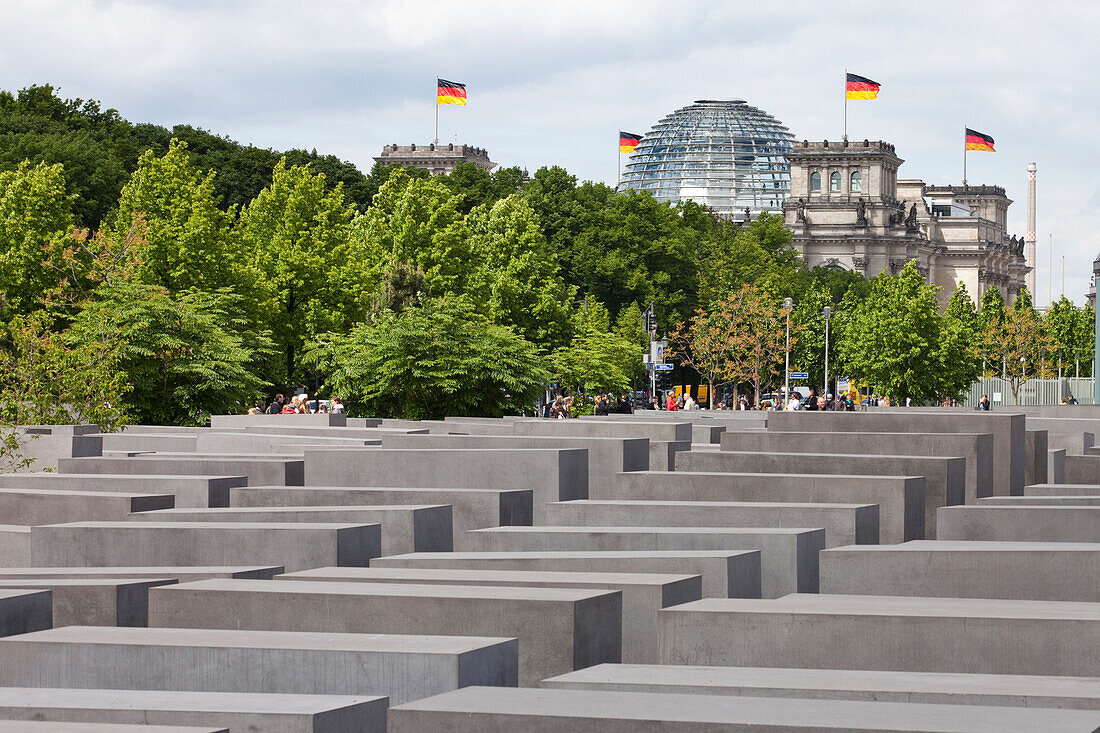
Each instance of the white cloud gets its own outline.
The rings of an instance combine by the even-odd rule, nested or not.
[[[1089,2],[870,2],[633,2],[394,0],[387,2],[170,1],[0,0],[0,87],[11,89],[35,83],[54,83],[68,96],[100,99],[134,121],[195,124],[261,146],[319,148],[368,167],[382,144],[431,138],[435,75],[469,84],[470,106],[441,111],[440,137],[483,146],[503,165],[562,165],[583,178],[615,181],[617,129],[644,132],[663,115],[699,97],[744,98],[781,119],[800,138],[840,138],[841,82],[845,67],[884,84],[879,100],[848,107],[851,136],[888,139],[906,161],[903,174],[942,183],[961,179],[961,132],[966,124],[996,137],[998,153],[971,156],[969,180],[1001,184],[1016,202],[1009,219],[1015,232],[1023,234],[1027,162],[1039,164],[1039,245],[1055,233],[1057,293],[1062,251],[1067,255],[1066,291],[1080,301],[1099,242],[1093,233],[1100,208],[1091,162],[1100,157],[1096,33],[1100,26],[1100,4]],[[1045,301],[1046,261],[1040,257],[1040,302]]]

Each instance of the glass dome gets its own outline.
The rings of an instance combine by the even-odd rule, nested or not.
[[[769,114],[740,100],[699,100],[670,114],[655,125],[630,155],[620,188],[647,191],[660,201],[676,202],[691,199],[720,213],[739,218],[746,207],[754,217],[762,211],[779,212],[790,191],[790,170],[787,156],[795,139],[785,126]]]

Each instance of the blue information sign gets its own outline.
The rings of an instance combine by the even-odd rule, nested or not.
[[[792,372],[789,376],[793,379],[808,379],[808,372]]]

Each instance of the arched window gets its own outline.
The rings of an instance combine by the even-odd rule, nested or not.
[[[830,180],[830,192],[841,192],[841,176],[838,171],[834,171],[831,175]]]
[[[811,172],[810,181],[810,192],[817,192],[821,190],[821,173],[817,171]]]
[[[861,192],[861,174],[858,170],[852,172],[850,178],[850,192]]]

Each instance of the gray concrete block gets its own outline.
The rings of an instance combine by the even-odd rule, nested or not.
[[[0,525],[0,567],[15,567],[31,565],[31,527],[24,525]]]
[[[245,630],[87,627],[66,627],[0,639],[0,684],[8,686],[290,694],[345,695],[388,695],[393,704],[436,694],[467,685],[516,685],[518,642],[512,638],[485,637],[282,632]]]
[[[102,446],[104,451],[163,451],[194,452],[197,448],[201,428],[197,428],[191,433],[167,432],[163,433],[135,432],[125,428],[122,432],[101,434]]]
[[[334,583],[324,582],[208,580],[154,589],[150,596],[150,625],[162,627],[252,629],[377,634],[418,633],[516,637],[519,641],[519,684],[530,685],[545,677],[594,664],[621,660],[622,626],[622,596],[616,591],[556,588],[425,585],[386,583]]]
[[[604,664],[572,672],[542,681],[541,687],[568,689],[615,690],[653,693],[669,693],[788,698],[804,698],[1028,708],[1051,708],[1100,710],[1100,679],[1077,677],[876,671],[831,669]]]
[[[1046,482],[1057,484],[1065,483],[1065,463],[1066,453],[1065,449],[1050,449],[1048,452],[1048,469]]]
[[[994,495],[1019,495],[1025,483],[1026,443],[1024,414],[1006,411],[979,412],[975,411],[959,412],[938,408],[934,410],[876,410],[864,412],[815,412],[797,411],[768,413],[768,431],[789,432],[820,431],[827,432],[891,432],[940,433],[992,433],[994,437]],[[1032,429],[1042,429],[1041,425],[1031,425]]]
[[[61,460],[76,457],[101,455],[102,447],[101,437],[92,433],[98,433],[98,429],[93,426],[23,426],[14,430],[21,433],[17,438],[20,448],[20,455],[32,461],[26,471],[41,471],[57,469]]]
[[[662,664],[788,667],[808,668],[1086,676],[1100,676],[1100,604],[1075,602],[812,594],[794,594],[771,600],[706,599],[661,610]],[[154,589],[153,594],[170,592],[166,589]]]
[[[1046,481],[1048,474],[1048,433],[1044,430],[1029,430],[1025,431],[1026,456],[1025,465],[1025,486]]]
[[[229,726],[229,732],[246,731],[258,733],[386,733],[387,697],[371,697],[296,695],[140,690],[120,690],[24,688],[0,687],[0,718],[27,721],[70,721],[135,725]]]
[[[170,578],[180,582],[213,578],[270,579],[284,571],[283,566],[272,565],[268,566],[171,566],[159,567],[155,566],[143,567],[36,567],[0,568],[0,582],[13,581],[28,579],[94,579],[98,578],[113,579],[143,579]]]
[[[7,636],[48,629],[52,626],[51,592],[47,590],[36,590],[0,589],[0,636]]]
[[[1025,488],[1025,495],[1030,497],[1045,496],[1053,497],[1058,496],[1100,496],[1100,485],[1066,484],[1037,484]]]
[[[492,733],[521,730],[530,733],[558,733],[562,731],[587,730],[608,733],[726,733],[750,731],[834,731],[952,733],[1001,733],[1006,730],[1089,731],[1096,723],[1095,713],[1086,711],[836,700],[648,693],[605,690],[543,689],[492,689],[472,687],[390,708],[388,733],[417,733],[430,730],[451,733]]]
[[[155,454],[147,454],[131,457],[101,457],[60,459],[59,470],[64,473],[214,476],[245,476],[249,485],[275,485],[298,486],[303,484],[303,463],[301,459],[270,456],[240,458],[229,456],[220,457]]]
[[[319,450],[306,449],[306,485],[317,486],[440,488],[531,489],[533,493],[533,521],[541,524],[546,502],[588,498],[588,454],[584,449],[422,449]],[[250,485],[263,485],[250,481]]]
[[[821,593],[903,596],[923,596],[1100,602],[1100,585],[1087,579],[1100,577],[1100,544],[958,541],[914,541],[894,546],[847,547],[825,550],[820,555]]]
[[[382,439],[382,447],[387,448],[457,448],[461,449],[508,448],[582,448],[588,451],[589,496],[598,496],[613,484],[617,473],[649,470],[649,441],[644,438],[593,438],[547,437],[463,435],[415,435],[391,435]]]
[[[660,441],[691,442],[694,434],[690,422],[643,421],[639,420],[624,421],[594,418],[582,420],[550,420],[538,419],[516,420],[512,422],[511,429],[513,435],[543,436],[603,437],[626,438],[645,438],[651,441]]]
[[[664,551],[485,552],[418,553],[378,558],[371,560],[371,568],[452,568],[535,571],[683,574],[699,574],[702,579],[703,597],[734,597],[759,598],[761,594],[760,552],[756,550],[740,551]]]
[[[677,453],[692,450],[692,444],[688,441],[650,441],[650,468],[654,470],[665,471],[673,470],[675,463],[675,457]]]
[[[405,506],[350,507],[346,506],[268,507],[242,507],[207,509],[186,509],[146,512],[129,516],[130,520],[160,522],[172,521],[193,522],[211,521],[218,522],[296,522],[356,524],[379,524],[381,528],[381,554],[395,554],[420,551],[449,551],[453,549],[451,505],[412,505]]]
[[[380,437],[366,438],[336,437],[273,433],[269,434],[237,432],[209,431],[200,434],[197,438],[195,451],[206,453],[224,453],[231,454],[245,452],[260,454],[271,453],[301,453],[305,447],[363,447],[369,445],[381,445]]]
[[[963,504],[965,500],[965,459],[953,457],[833,454],[785,454],[723,451],[704,453],[694,452],[678,454],[676,470],[754,473],[788,473],[792,471],[833,475],[923,476],[925,480],[925,509],[924,524],[925,538],[936,538],[936,511],[939,507]]]
[[[466,531],[497,526],[532,525],[533,494],[532,490],[480,489],[432,489],[377,487],[369,488],[323,487],[286,488],[282,487],[248,487],[232,489],[231,502],[234,507],[359,506],[409,505],[420,504],[446,504],[452,506],[453,542],[456,550],[466,549]]]
[[[579,500],[549,504],[547,517],[551,525],[641,527],[820,527],[825,529],[825,547],[855,544],[877,544],[879,540],[879,508],[877,504],[736,502],[624,500]]]
[[[873,503],[879,505],[879,542],[892,543],[924,538],[924,493],[925,481],[923,477],[837,476],[813,474],[750,474],[682,471],[668,472],[652,471],[620,475],[613,495],[601,498],[631,500],[826,503]]]
[[[170,494],[146,494],[30,489],[0,489],[0,517],[13,524],[30,525],[48,524],[90,520],[112,521],[125,519],[130,512],[144,512],[161,509],[171,509],[174,505],[174,496]]]
[[[617,590],[622,593],[622,660],[633,663],[654,662],[658,659],[658,611],[663,608],[702,598],[702,579],[700,575],[676,575],[649,573],[627,573],[506,570],[373,567],[369,568],[322,568],[281,575],[278,580],[460,585],[552,587]]]
[[[1100,506],[1100,491],[1096,494],[1080,496],[1065,495],[1045,496],[1031,496],[987,497],[979,500],[978,506]]]
[[[989,433],[912,433],[906,432],[888,433],[866,432],[796,432],[790,433],[768,432],[727,432],[722,439],[722,450],[740,452],[793,453],[875,455],[904,455],[954,457],[962,457],[966,460],[965,475],[966,503],[973,503],[977,497],[993,496],[993,435]],[[797,471],[800,463],[796,461],[792,469]],[[1037,459],[1028,464],[1034,469]]]
[[[118,578],[112,579],[94,578],[53,578],[49,579],[0,579],[0,588],[33,591],[50,590],[52,599],[52,625],[56,627],[75,625],[130,626],[146,626],[148,622],[148,590],[152,587],[175,583],[174,578]]]
[[[212,429],[237,429],[257,426],[344,427],[347,423],[346,414],[326,413],[318,414],[274,415],[263,414],[257,415],[212,415],[210,421]]]
[[[774,597],[795,592],[816,592],[818,588],[817,555],[824,546],[824,530],[811,528],[780,528],[612,527],[582,527],[553,526],[549,527],[505,527],[471,531],[467,534],[471,550],[489,552],[606,550],[617,551],[698,550],[761,550],[761,590],[764,597]]]
[[[79,522],[33,528],[31,536],[32,556],[36,565],[60,566],[212,565],[239,563],[281,565],[289,571],[328,565],[367,565],[370,558],[381,555],[381,533],[379,525],[292,523],[171,522]]]
[[[176,507],[213,507],[229,505],[229,491],[231,487],[246,485],[247,479],[243,476],[184,476],[88,474],[31,473],[27,474],[0,474],[0,488],[32,490],[51,490],[134,493],[139,494],[174,494]]]
[[[1100,485],[1100,455],[1090,455],[1077,456],[1067,455],[1064,464],[1064,478],[1066,484],[1087,484]]]
[[[212,728],[208,727],[124,724],[111,723],[105,724],[76,722],[0,720],[0,733],[231,733],[229,729],[224,727]]]
[[[939,521],[943,523],[940,539],[1033,542],[1100,542],[1100,507],[1074,506],[984,506],[949,507],[940,509]]]

